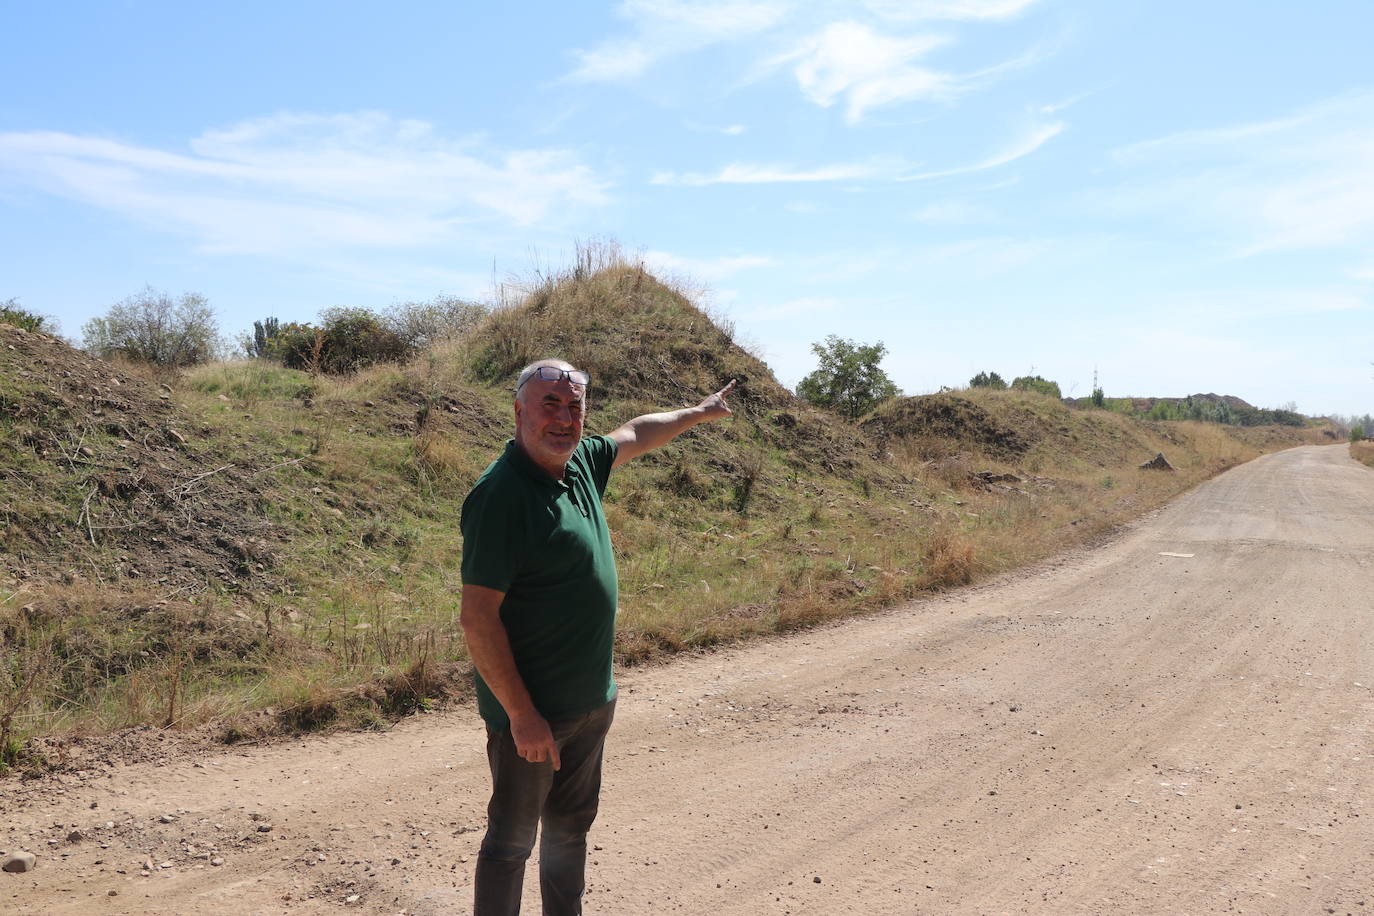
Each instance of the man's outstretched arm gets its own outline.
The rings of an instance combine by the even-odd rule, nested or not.
[[[520,757],[535,763],[551,760],[554,770],[560,769],[559,754],[549,725],[534,705],[514,660],[506,630],[500,618],[500,609],[505,593],[478,585],[464,584],[462,588],[460,621],[471,658],[483,680],[506,712],[509,719],[512,737]]]
[[[613,467],[617,467],[634,458],[665,444],[683,432],[699,423],[712,421],[731,415],[726,399],[736,386],[736,381],[732,379],[726,387],[711,395],[695,406],[667,412],[648,414],[632,419],[610,433],[609,437],[617,443],[618,449]]]

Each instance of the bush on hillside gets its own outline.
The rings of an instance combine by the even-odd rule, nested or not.
[[[266,355],[280,361],[285,367],[313,373],[343,374],[380,363],[397,361],[408,355],[408,349],[396,333],[384,326],[377,315],[365,308],[335,308],[324,311],[321,326],[294,322],[277,326],[275,335],[267,341]]]
[[[1011,386],[1015,390],[1039,393],[1058,399],[1062,399],[1062,395],[1057,382],[1047,380],[1038,375],[1028,375],[1015,378]]]
[[[254,321],[254,329],[252,335],[240,335],[240,343],[246,355],[251,359],[261,359],[270,357],[273,345],[280,332],[280,320],[274,317],[268,317],[261,321]]]
[[[972,378],[969,383],[969,387],[974,388],[988,388],[994,390],[1005,390],[1008,386],[1004,379],[996,372],[988,372],[984,371],[979,373]]]
[[[32,332],[41,332],[49,329],[50,319],[27,310],[19,306],[16,298],[13,297],[0,304],[0,323],[11,325]]]
[[[1296,427],[1302,427],[1306,425],[1306,420],[1301,414],[1289,409],[1269,409],[1249,407],[1239,407],[1234,409],[1235,422],[1239,425],[1244,426],[1278,425]]]
[[[879,365],[887,351],[883,342],[867,345],[840,338],[832,333],[821,343],[812,344],[812,349],[820,361],[819,367],[802,379],[797,388],[798,396],[817,406],[833,409],[847,417],[856,418],[871,411],[876,405],[899,394],[899,390]]]
[[[150,287],[117,303],[103,316],[92,319],[83,326],[84,345],[87,350],[102,358],[121,356],[132,361],[165,367],[180,368],[211,361],[222,349],[219,329],[207,300],[199,294],[187,292],[177,299]]]
[[[382,314],[381,320],[385,327],[397,336],[409,352],[414,353],[432,346],[438,342],[463,336],[473,330],[487,314],[487,308],[479,303],[441,295],[428,302],[407,302],[393,305]]]

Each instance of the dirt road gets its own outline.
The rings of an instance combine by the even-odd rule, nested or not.
[[[1105,545],[999,582],[912,604],[868,619],[625,674],[590,871],[589,914],[1374,913],[1374,475],[1334,446],[1278,452],[1226,473]],[[39,853],[37,871],[0,875],[0,912],[49,913],[466,913],[487,788],[481,730],[470,709],[418,717],[386,733],[312,739],[176,762],[92,771],[58,786],[10,785],[0,791],[0,846]]]

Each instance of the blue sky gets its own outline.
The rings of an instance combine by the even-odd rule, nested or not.
[[[1295,402],[1306,413],[1365,413],[1374,407],[1374,22],[1368,0],[1314,3],[1024,0],[870,0],[473,4],[125,2],[0,5],[0,297],[57,318],[65,335],[144,286],[206,295],[229,336],[267,315],[307,321],[331,305],[376,307],[443,294],[488,299],[496,282],[568,264],[577,241],[610,237],[658,271],[694,285],[790,385],[815,366],[809,345],[832,333],[889,347],[885,369],[908,394],[965,384],[978,370],[1043,374],[1083,397],[1096,371],[1108,396],[1231,392],[1263,407]]]

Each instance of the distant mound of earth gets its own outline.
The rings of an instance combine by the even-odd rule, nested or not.
[[[274,560],[274,544],[284,537],[262,518],[261,501],[267,499],[268,478],[246,467],[252,444],[241,443],[232,457],[215,448],[209,431],[171,404],[171,389],[131,375],[56,338],[0,324],[0,489],[0,575],[13,580],[59,581],[133,579],[160,586],[204,586],[208,576],[233,589],[255,581],[264,586]],[[262,455],[251,464],[258,469],[273,464],[274,456]]]
[[[1243,399],[1232,395],[1220,395],[1213,393],[1199,393],[1183,397],[1132,397],[1112,398],[1113,401],[1130,400],[1133,410],[1139,413],[1147,413],[1160,403],[1175,405],[1181,404],[1187,401],[1223,404],[1232,409],[1240,408],[1254,410],[1254,406]],[[1064,403],[1076,407],[1087,407],[1092,403],[1091,398],[1065,398]]]

